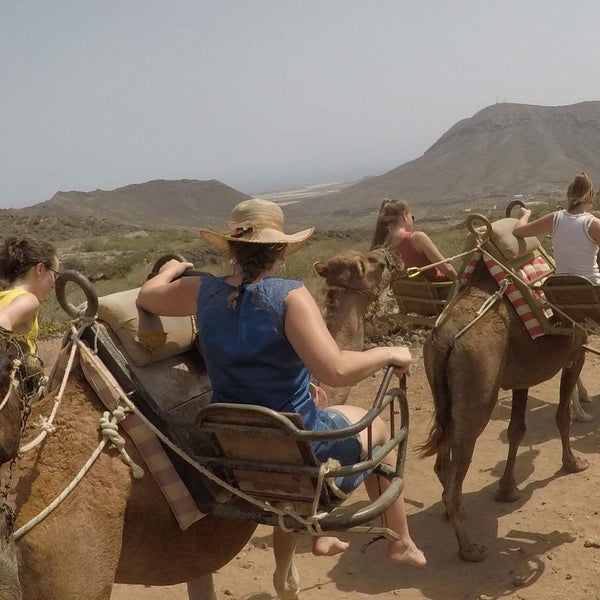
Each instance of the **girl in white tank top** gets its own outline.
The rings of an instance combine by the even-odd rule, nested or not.
[[[528,221],[531,211],[522,207],[519,220],[512,233],[518,238],[547,234],[551,234],[557,274],[569,274],[585,276],[596,284],[600,284],[600,270],[597,263],[600,238],[600,220],[588,212],[592,205],[595,191],[591,180],[584,172],[574,178],[567,190],[567,209],[548,214],[530,223]]]
[[[589,230],[594,218],[591,214],[586,212],[578,214],[572,214],[564,210],[554,213],[553,221],[552,244],[556,267],[556,274],[572,274],[585,276],[595,283],[600,283],[600,270],[597,263],[598,246],[590,235]]]

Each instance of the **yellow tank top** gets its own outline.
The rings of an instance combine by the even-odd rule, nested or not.
[[[37,341],[39,330],[37,310],[34,316],[32,325],[29,331],[24,334],[15,334],[15,337],[26,344],[29,349],[30,354],[35,356],[37,351]],[[24,294],[30,293],[23,289],[19,288],[0,291],[0,308],[7,306],[16,298]]]

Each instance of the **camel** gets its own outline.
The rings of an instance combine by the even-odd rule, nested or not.
[[[325,320],[329,330],[340,348],[346,350],[363,350],[365,313],[370,304],[378,298],[385,286],[389,283],[390,265],[390,254],[382,248],[365,253],[352,250],[342,252],[331,258],[328,262],[319,261],[314,264],[315,271],[326,280]],[[331,404],[343,404],[347,401],[351,388],[333,388],[323,386]]]
[[[508,460],[497,497],[501,501],[515,501],[519,496],[514,477],[514,465],[519,444],[525,432],[524,418],[527,399],[527,388],[550,378],[562,368],[561,397],[557,414],[557,421],[563,445],[563,466],[569,473],[587,469],[587,462],[574,456],[569,445],[569,396],[574,389],[584,359],[583,338],[549,334],[532,341],[509,302],[504,299],[481,320],[453,343],[454,335],[472,320],[475,312],[498,286],[486,269],[478,268],[470,287],[460,295],[447,318],[429,335],[424,348],[427,372],[436,404],[436,423],[423,449],[425,455],[438,453],[436,471],[444,488],[444,502],[457,534],[461,556],[466,560],[476,561],[484,558],[484,550],[469,541],[459,519],[461,486],[470,462],[476,439],[485,428],[501,388],[513,389],[513,410],[508,432],[510,445]],[[353,291],[359,289],[377,289],[377,276],[386,277],[384,263],[370,273],[369,282],[359,283],[361,275],[367,272],[363,267],[366,254],[350,251],[333,257],[327,265],[320,265],[318,272],[327,278],[328,288],[327,322],[335,336],[340,331],[358,347],[362,347],[364,316],[368,302]],[[493,344],[482,353],[480,339],[490,340]],[[531,356],[543,356],[544,360],[532,361]],[[464,371],[470,374],[468,379],[463,376]]]
[[[505,470],[500,480],[496,500],[511,503],[519,498],[519,494],[514,475],[515,458],[526,429],[525,418],[528,388],[549,379],[562,369],[559,403],[556,418],[562,444],[562,466],[569,473],[584,471],[589,464],[573,454],[570,444],[570,398],[584,361],[583,336],[545,335],[532,340],[508,300],[503,298],[460,336],[459,331],[473,321],[476,312],[499,286],[480,261],[467,288],[459,294],[425,342],[424,351],[425,368],[435,402],[435,419],[428,439],[422,446],[423,456],[436,455],[435,471],[443,487],[443,499],[447,514],[455,530],[461,557],[467,561],[481,561],[485,556],[485,548],[472,542],[461,519],[462,484],[470,464],[476,441],[488,422],[501,388],[513,390],[511,419],[508,428],[509,451]]]
[[[184,531],[179,528],[165,499],[151,476],[133,480],[129,467],[120,460],[117,453],[109,451],[103,453],[83,480],[58,508],[14,544],[10,535],[13,529],[11,503],[16,509],[18,527],[33,518],[53,500],[73,478],[96,447],[99,439],[98,420],[105,408],[77,368],[66,385],[61,408],[56,419],[57,432],[17,462],[13,461],[19,448],[22,416],[28,414],[20,393],[7,395],[0,422],[0,460],[4,465],[3,487],[9,486],[8,501],[0,496],[0,596],[4,600],[76,600],[109,600],[113,582],[164,586],[186,581],[194,599],[215,600],[211,574],[232,559],[248,542],[256,526],[251,523],[206,516]],[[4,335],[0,337],[0,394],[7,394],[13,359],[18,357],[10,336]],[[53,397],[47,397],[32,406],[23,438],[31,437],[32,425],[48,412]],[[137,463],[142,461],[133,444],[127,443],[128,451]],[[11,475],[6,474],[9,466],[15,468]],[[21,587],[16,569],[17,561]]]
[[[187,582],[198,598],[214,599],[211,574],[231,560],[247,543],[255,528],[255,524],[206,516],[184,531],[179,528],[165,499],[151,475],[135,480],[115,451],[105,451],[76,488],[50,515],[17,541],[16,545],[23,599],[67,600],[72,599],[109,600],[113,583],[145,584],[159,586]],[[55,423],[58,431],[16,463],[13,491],[18,527],[32,519],[53,500],[73,478],[99,443],[98,420],[104,408],[78,368],[69,379]],[[49,413],[52,398],[46,398],[33,406],[28,425]],[[137,464],[143,461],[130,441],[126,448]]]

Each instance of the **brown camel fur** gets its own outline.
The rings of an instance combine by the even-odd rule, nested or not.
[[[326,263],[322,261],[315,263],[314,267],[317,273],[326,280],[326,296],[325,319],[328,328],[340,348],[346,350],[362,350],[364,339],[364,321],[367,308],[380,295],[382,288],[389,282],[389,256],[385,250],[379,249],[366,253],[350,250],[337,254]],[[351,388],[332,388],[324,386],[331,404],[343,404],[347,401]]]
[[[561,369],[560,397],[556,419],[563,447],[562,465],[567,472],[578,472],[587,468],[587,462],[574,456],[570,444],[570,398],[584,361],[583,338],[578,336],[546,335],[532,340],[513,308],[505,298],[499,301],[462,335],[456,335],[475,318],[475,313],[498,286],[481,262],[473,274],[471,284],[460,293],[426,341],[424,348],[425,366],[435,404],[435,420],[428,439],[423,446],[424,455],[437,454],[435,471],[443,487],[443,499],[447,514],[455,529],[461,557],[469,562],[484,559],[485,549],[471,541],[460,518],[463,481],[469,467],[476,441],[488,422],[501,388],[513,390],[512,412],[508,430],[509,449],[505,471],[500,480],[496,499],[505,502],[515,501],[519,495],[514,475],[514,468],[518,447],[525,433],[525,415],[528,388],[552,377]]]
[[[19,539],[16,544],[24,600],[44,599],[49,600],[109,600],[113,582],[161,586],[196,580],[194,586],[231,560],[247,543],[255,528],[254,524],[206,516],[184,531],[179,528],[161,492],[150,473],[136,481],[114,450],[105,450],[75,490],[44,520]],[[99,442],[98,419],[105,409],[77,369],[69,379],[55,423],[57,431],[18,462],[14,489],[18,528],[37,515],[57,496],[79,471]],[[52,398],[46,398],[34,406],[28,423],[34,423],[42,415],[49,415]],[[128,441],[127,449],[137,463],[144,464],[132,443]],[[215,596],[208,590],[207,599]],[[33,437],[26,432],[25,439]]]

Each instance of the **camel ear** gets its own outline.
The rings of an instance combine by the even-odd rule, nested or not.
[[[363,277],[365,271],[363,262],[361,258],[356,258],[355,262],[357,270],[359,277]]]
[[[322,261],[318,261],[313,264],[313,267],[319,276],[326,278],[328,276],[329,270],[326,264]]]

